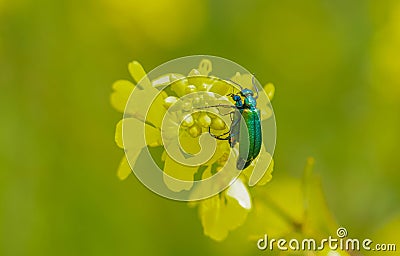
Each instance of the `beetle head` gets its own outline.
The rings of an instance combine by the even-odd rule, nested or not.
[[[231,96],[234,101],[240,101],[241,99],[241,97],[239,95],[235,94],[231,95]]]

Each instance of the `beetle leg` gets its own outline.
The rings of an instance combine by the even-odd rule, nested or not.
[[[232,121],[231,127],[233,127],[237,125],[238,125],[238,124],[240,121],[240,119],[235,120],[233,123]],[[233,119],[232,120],[233,122]]]
[[[226,113],[222,114],[219,115],[223,116],[230,115],[236,112],[234,111]]]
[[[241,109],[240,107],[229,105],[211,105],[213,106],[208,106],[197,108],[194,109],[203,109],[208,108],[221,107],[230,108]],[[226,113],[223,114],[221,113],[218,113],[222,116],[230,115],[231,122],[232,120],[233,122],[233,118],[232,114],[234,114],[236,110]],[[218,111],[220,112],[219,109]]]
[[[222,114],[219,115],[223,116],[230,115],[230,118],[232,122],[233,120],[232,114],[233,114],[236,112],[234,111],[226,113]]]
[[[233,123],[234,118],[233,120],[233,114],[235,114],[235,112],[230,112],[229,115],[230,113],[230,118]]]
[[[219,140],[229,140],[231,136],[229,134],[227,137],[223,138],[221,137],[223,136],[230,133],[230,131],[228,131],[220,135],[215,135],[211,133],[210,128],[209,126],[209,134],[213,137]]]

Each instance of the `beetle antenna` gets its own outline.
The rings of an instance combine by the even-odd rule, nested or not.
[[[258,87],[256,86],[255,79],[255,75],[253,72],[252,83],[254,88],[257,94],[258,95],[255,97],[253,98],[257,99],[259,95]]]
[[[229,81],[240,87],[241,90],[243,90],[243,87],[239,84],[235,82],[230,79],[227,80]]]

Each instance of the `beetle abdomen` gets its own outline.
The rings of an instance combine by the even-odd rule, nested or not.
[[[244,127],[241,127],[242,132],[240,134],[239,147],[239,158],[237,164],[237,169],[243,169],[247,167],[258,155],[261,149],[262,137],[261,129],[260,114],[259,110],[254,108],[255,109],[244,109],[242,113],[243,118],[247,127],[248,133],[243,132]],[[247,143],[248,140],[248,145],[246,145]]]

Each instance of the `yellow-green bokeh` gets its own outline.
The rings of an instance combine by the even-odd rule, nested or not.
[[[149,191],[133,176],[122,182],[117,179],[116,174],[122,151],[114,144],[114,128],[122,115],[110,107],[111,84],[117,79],[129,79],[127,63],[135,59],[149,70],[170,59],[193,54],[209,54],[231,59],[254,73],[262,84],[273,82],[276,88],[273,104],[277,122],[277,142],[273,183],[278,183],[288,177],[299,178],[308,155],[316,158],[315,170],[321,177],[328,204],[338,223],[346,228],[353,237],[372,237],[381,230],[390,238],[390,232],[383,228],[400,214],[400,165],[398,161],[400,135],[400,3],[394,0],[338,1],[327,0],[243,1],[150,0],[146,1],[58,1],[0,0],[0,105],[2,121],[0,127],[0,255],[219,255],[230,253],[242,255],[256,252],[255,244],[241,235],[247,227],[233,231],[224,242],[215,242],[204,235],[196,210],[183,203],[163,199]]]

